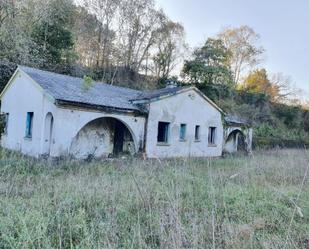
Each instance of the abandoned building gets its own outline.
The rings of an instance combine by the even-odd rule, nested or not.
[[[186,157],[215,157],[220,156],[225,152],[234,152],[241,148],[249,152],[251,151],[252,129],[245,124],[227,116],[220,108],[195,87],[172,87],[151,91],[139,91],[96,82],[92,82],[90,86],[85,85],[85,80],[22,66],[19,66],[0,96],[1,100],[1,113],[5,120],[5,128],[0,140],[3,147],[37,157],[42,155],[54,157],[70,155],[79,159],[84,159],[90,157],[100,158],[127,153],[132,155],[142,153],[149,158]]]

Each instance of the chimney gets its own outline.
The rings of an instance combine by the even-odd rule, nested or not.
[[[176,82],[172,80],[167,80],[166,83],[166,88],[173,88],[177,87],[177,82]]]

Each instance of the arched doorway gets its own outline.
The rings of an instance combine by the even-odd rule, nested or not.
[[[70,150],[70,154],[77,158],[81,159],[94,158],[100,158],[123,155],[128,154],[132,155],[135,154],[135,145],[132,133],[125,123],[115,118],[109,117],[102,117],[89,122],[80,130],[74,138],[72,142]]]
[[[241,130],[235,129],[237,130],[233,130],[228,136],[225,142],[225,151],[229,153],[242,152],[246,152],[247,150],[246,139],[244,134]]]
[[[53,116],[50,112],[46,115],[45,119],[44,134],[43,152],[43,155],[50,155],[50,151],[52,142],[53,132],[53,125],[54,121]]]

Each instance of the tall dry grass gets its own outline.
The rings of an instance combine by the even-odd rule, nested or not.
[[[132,158],[121,160],[88,163],[72,161],[52,162],[27,158],[11,152],[0,150],[0,248],[213,248],[281,248],[309,248],[309,188],[308,175],[309,153],[303,150],[279,150],[255,152],[252,157],[232,156],[222,159],[152,160],[144,161]]]

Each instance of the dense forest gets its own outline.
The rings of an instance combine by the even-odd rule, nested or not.
[[[153,89],[162,87],[171,80],[181,85],[195,85],[218,104],[226,112],[250,121],[254,128],[255,144],[261,146],[301,146],[309,144],[309,110],[299,101],[298,90],[294,88],[291,78],[281,73],[271,74],[262,66],[266,51],[261,45],[261,38],[253,29],[247,26],[224,28],[213,37],[208,38],[201,47],[192,49],[187,45],[184,26],[170,19],[162,9],[158,9],[154,0],[82,0],[78,1],[68,0],[0,0],[0,91],[5,86],[18,64],[25,65],[70,75],[82,77],[87,76],[95,80],[117,85],[140,89]]]

